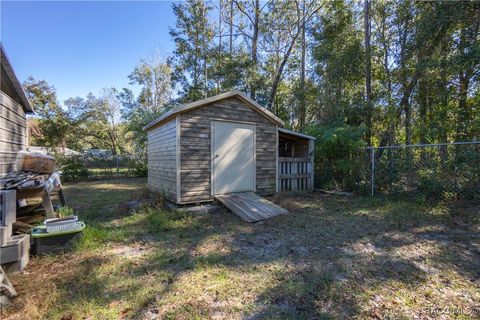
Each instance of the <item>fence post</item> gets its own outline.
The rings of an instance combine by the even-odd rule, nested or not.
[[[371,147],[371,196],[375,195],[374,194],[374,187],[375,177],[374,179],[375,173],[375,154],[374,147]]]

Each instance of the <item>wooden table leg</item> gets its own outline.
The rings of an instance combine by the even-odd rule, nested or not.
[[[60,202],[62,207],[66,207],[67,206],[63,191],[63,189],[59,189],[58,192]]]
[[[46,217],[49,218],[54,218],[56,217],[55,214],[51,199],[47,191],[45,189],[42,195],[42,204],[44,209],[46,213]]]
[[[17,293],[10,281],[7,275],[4,271],[2,267],[0,266],[0,291],[2,291],[1,289],[5,289],[9,294],[12,298],[13,297],[17,296]]]

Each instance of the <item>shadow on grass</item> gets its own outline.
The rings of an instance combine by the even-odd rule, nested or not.
[[[72,303],[92,303],[105,306],[119,300],[131,300],[135,302],[124,313],[133,318],[142,317],[149,309],[157,313],[165,304],[163,298],[179,289],[175,286],[185,274],[212,268],[222,268],[229,272],[241,270],[247,274],[260,267],[273,264],[283,266],[278,270],[270,271],[264,276],[272,278],[269,285],[255,291],[254,306],[240,312],[248,319],[282,318],[291,319],[330,318],[364,316],[369,297],[364,291],[393,282],[401,283],[410,288],[416,288],[427,282],[430,271],[422,267],[422,260],[430,259],[443,268],[452,269],[472,281],[478,280],[480,265],[478,229],[456,225],[457,213],[446,211],[438,212],[434,209],[403,201],[390,201],[386,199],[351,199],[310,195],[306,197],[287,197],[275,200],[289,209],[291,214],[250,226],[230,213],[203,215],[196,216],[146,208],[138,214],[111,217],[97,220],[98,233],[87,236],[92,242],[83,245],[100,248],[106,244],[118,242],[126,246],[141,242],[153,245],[153,249],[143,259],[120,261],[111,272],[98,273],[98,268],[112,262],[93,259],[82,262],[62,284],[63,300]],[[210,317],[215,310],[214,306],[202,303],[195,304],[192,300],[179,298],[173,306],[162,311],[166,318],[197,316]],[[423,240],[440,249],[412,256],[397,254],[398,250],[412,246]],[[207,240],[222,239],[223,250],[212,249],[206,253],[200,250]],[[118,277],[128,280],[119,281],[116,289],[112,290]],[[113,219],[123,218],[121,223],[113,224]]]

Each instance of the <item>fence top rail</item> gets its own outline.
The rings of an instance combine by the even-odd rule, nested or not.
[[[309,159],[304,157],[278,157],[279,162],[309,162]]]
[[[468,142],[455,142],[447,143],[427,144],[419,144],[405,145],[385,146],[376,146],[378,147],[372,146],[364,148],[367,150],[378,149],[401,149],[419,147],[434,147],[439,146],[460,145],[473,145],[480,144],[480,141],[472,141]]]

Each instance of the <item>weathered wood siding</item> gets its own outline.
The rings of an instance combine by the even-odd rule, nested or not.
[[[27,127],[26,116],[22,106],[3,92],[1,92],[0,95],[0,176],[10,171],[14,170],[17,152],[26,148],[27,140]]]
[[[157,192],[164,192],[169,200],[176,201],[177,189],[177,173],[176,169],[177,157],[177,139],[176,118],[153,129],[148,132],[148,185],[150,190]]]
[[[244,122],[256,123],[256,191],[260,194],[271,194],[276,192],[276,128],[275,124],[249,107],[243,102],[235,97],[206,105],[180,115],[180,187],[181,203],[212,200],[211,191],[211,120],[220,120]]]

